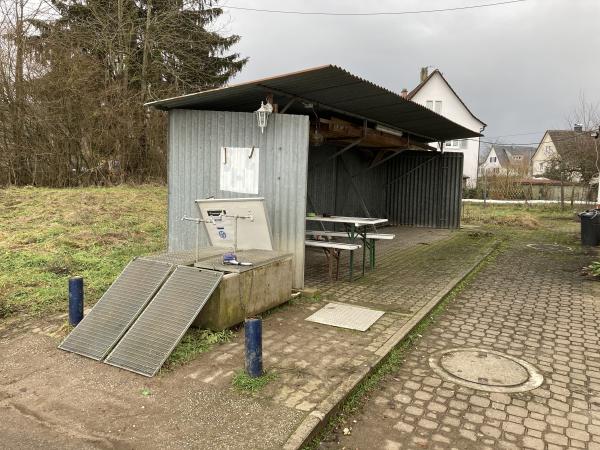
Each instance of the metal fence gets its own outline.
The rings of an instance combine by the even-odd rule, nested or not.
[[[565,203],[593,202],[596,194],[596,187],[589,184],[543,180],[543,181],[512,176],[498,176],[480,178],[477,189],[466,189],[464,197],[470,199],[535,201],[551,201]]]

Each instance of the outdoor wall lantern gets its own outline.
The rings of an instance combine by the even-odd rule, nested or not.
[[[258,125],[261,129],[261,133],[264,133],[264,129],[266,128],[269,116],[273,111],[273,107],[270,103],[266,103],[261,102],[261,106],[255,113],[257,117]]]

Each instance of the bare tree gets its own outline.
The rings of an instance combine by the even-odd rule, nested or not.
[[[573,129],[575,125],[581,125],[584,131],[590,131],[596,129],[600,126],[600,101],[588,101],[584,92],[580,91],[577,104],[576,105],[567,116],[566,121],[570,129]]]
[[[52,0],[53,10],[42,11],[40,0],[0,0],[0,130],[0,169],[0,184],[27,184],[62,186],[129,181],[165,180],[166,176],[165,118],[162,113],[147,110],[141,105],[148,100],[221,86],[242,68],[246,60],[227,50],[240,39],[234,35],[224,36],[210,29],[211,24],[222,12],[209,0]]]
[[[583,92],[580,92],[577,104],[567,117],[569,131],[558,132],[554,144],[559,150],[557,155],[547,161],[544,176],[562,181],[581,182],[587,183],[598,174],[596,146],[594,140],[591,136],[591,132],[598,129],[600,122],[600,103],[588,100]],[[581,127],[581,131],[574,130],[576,125]]]

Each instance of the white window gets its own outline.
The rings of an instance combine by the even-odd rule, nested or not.
[[[433,110],[434,104],[433,100],[427,100],[426,103],[426,107],[432,110]]]
[[[436,100],[435,103],[435,112],[439,114],[443,113],[442,112],[442,101],[438,100]]]
[[[517,161],[523,160],[522,159],[522,155],[516,155],[512,158]]]
[[[458,140],[446,141],[444,145],[448,148],[455,148],[466,149],[467,145],[468,139],[464,139],[462,140]]]
[[[489,159],[490,164],[491,163],[493,163],[497,162],[497,157],[495,156],[491,157]]]

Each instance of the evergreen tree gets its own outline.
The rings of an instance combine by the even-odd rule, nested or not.
[[[0,92],[20,92],[4,102],[10,110],[18,110],[19,114],[5,115],[9,119],[0,125],[0,167],[6,166],[10,175],[8,183],[65,186],[95,183],[160,180],[166,179],[165,118],[163,113],[147,110],[142,104],[148,101],[222,86],[242,69],[247,60],[228,50],[240,40],[238,35],[224,36],[213,29],[223,11],[210,0],[51,0],[56,13],[50,21],[47,13],[26,20],[35,32],[22,33],[17,29],[0,37],[18,42],[21,70],[18,63],[12,73],[1,79]],[[14,22],[22,28],[23,20]]]

